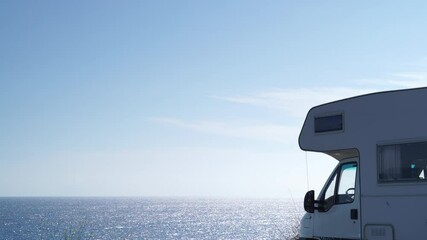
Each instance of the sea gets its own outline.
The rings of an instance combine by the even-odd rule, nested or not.
[[[56,239],[60,240],[107,239],[192,239],[196,240],[213,239],[293,239],[298,233],[299,221],[303,213],[301,201],[296,201],[292,199],[225,199],[203,198],[175,198],[105,197],[65,197],[61,198],[51,197],[2,197],[0,201],[0,240],[33,240]]]

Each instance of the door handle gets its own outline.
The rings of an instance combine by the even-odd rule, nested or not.
[[[351,219],[353,220],[357,220],[358,218],[358,210],[356,209],[351,209],[350,216],[351,214]]]

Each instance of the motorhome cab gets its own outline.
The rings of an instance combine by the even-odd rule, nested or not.
[[[299,137],[300,148],[307,151],[323,152],[338,160],[337,166],[316,198],[313,190],[306,194],[304,201],[305,214],[301,221],[300,239],[335,239],[400,240],[427,239],[427,88],[405,90],[382,92],[354,97],[314,107],[309,111]]]

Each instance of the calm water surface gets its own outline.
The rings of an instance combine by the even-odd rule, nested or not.
[[[144,198],[0,198],[0,239],[65,239],[70,236],[74,239],[233,239],[290,239],[295,233],[295,229],[302,212],[301,204],[292,200],[226,199]]]

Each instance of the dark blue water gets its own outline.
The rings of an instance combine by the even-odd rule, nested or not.
[[[301,211],[301,205],[290,200],[227,199],[145,198],[0,198],[0,239],[105,239],[289,239],[296,234],[296,230]]]

